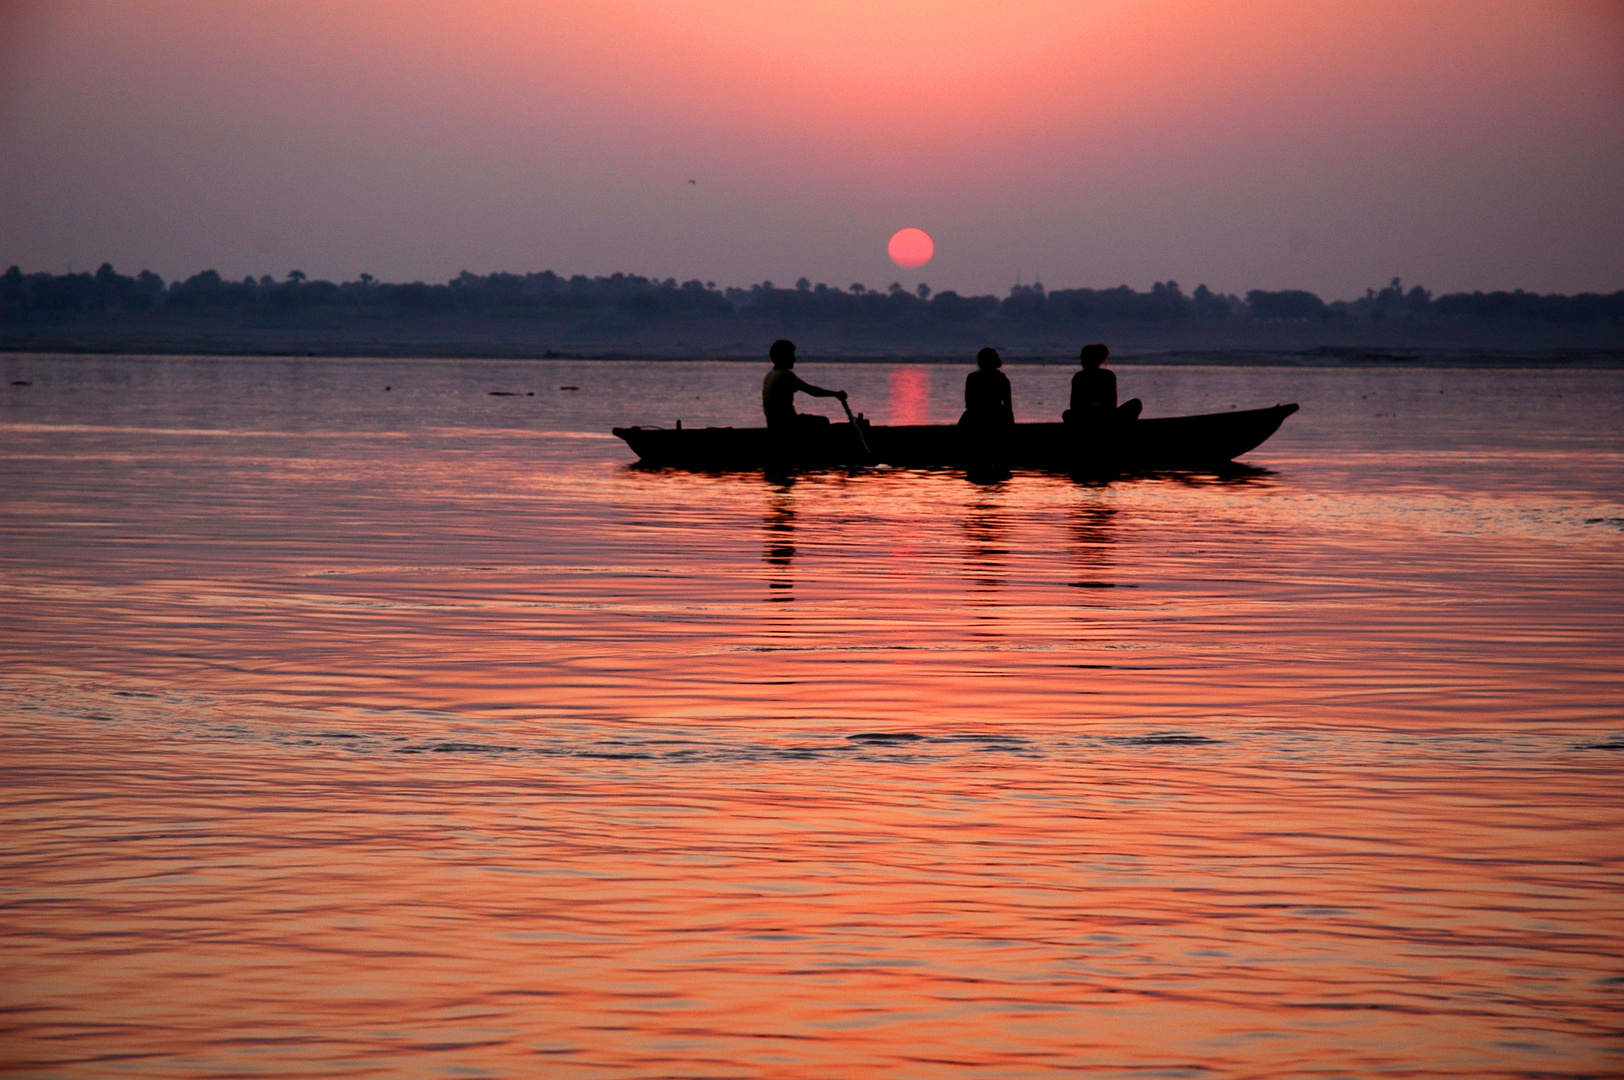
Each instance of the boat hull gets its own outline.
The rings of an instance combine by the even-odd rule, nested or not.
[[[698,428],[616,427],[612,433],[624,440],[644,465],[712,471],[748,471],[766,468],[828,468],[882,464],[898,467],[956,467],[970,469],[1021,469],[1070,472],[1182,470],[1219,467],[1265,442],[1299,406],[1290,403],[1262,409],[1114,422],[1087,429],[1060,423],[1022,423],[995,433],[956,425],[862,426],[869,454],[850,423],[810,427],[788,438],[764,428]]]

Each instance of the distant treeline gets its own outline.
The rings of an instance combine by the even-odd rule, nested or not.
[[[311,279],[296,270],[280,281],[267,276],[230,281],[211,270],[169,283],[148,270],[131,278],[104,263],[96,273],[24,273],[14,265],[0,279],[0,319],[53,321],[85,314],[158,313],[222,317],[272,318],[313,313],[397,318],[433,315],[610,318],[634,322],[742,316],[766,317],[787,323],[831,321],[943,327],[975,322],[1048,323],[1169,323],[1228,320],[1294,322],[1407,319],[1413,321],[1591,323],[1624,324],[1624,293],[1567,295],[1498,291],[1433,295],[1419,285],[1405,290],[1399,279],[1356,300],[1326,302],[1312,292],[1251,290],[1243,297],[1214,293],[1203,284],[1187,295],[1175,281],[1154,284],[1147,293],[1128,288],[1047,290],[1040,284],[1014,286],[1007,296],[966,296],[921,285],[911,291],[895,283],[880,291],[856,283],[841,289],[803,279],[787,289],[766,281],[748,288],[718,288],[714,282],[662,280],[624,274],[564,277],[552,272],[478,275],[465,272],[443,284],[379,282],[368,274],[343,284]]]

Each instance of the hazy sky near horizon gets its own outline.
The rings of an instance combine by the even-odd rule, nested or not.
[[[1624,4],[1613,0],[1232,0],[1006,0],[740,0],[427,3],[420,0],[285,0],[271,5],[185,0],[0,0],[0,264],[60,272],[110,261],[124,272],[255,274],[442,280],[462,271],[628,272],[736,284],[814,280],[1003,293],[1017,278],[1057,287],[1204,283],[1222,292],[1296,286],[1347,299],[1396,275],[1439,291],[1509,288],[1570,292],[1624,289]],[[904,272],[886,258],[887,238],[906,225],[926,229],[938,248],[929,266]]]

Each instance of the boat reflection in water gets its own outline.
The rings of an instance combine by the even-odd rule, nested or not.
[[[792,565],[796,550],[794,543],[795,521],[796,515],[792,488],[795,482],[793,477],[768,481],[767,507],[764,517],[768,596],[768,601],[781,602],[793,600],[793,586]]]
[[[997,491],[983,491],[980,499],[967,506],[964,529],[966,544],[966,578],[973,592],[995,590],[1003,584],[1005,561],[1010,553],[1003,507],[996,501]]]
[[[1114,507],[1101,503],[1079,504],[1075,511],[1070,526],[1074,570],[1077,576],[1069,584],[1074,588],[1085,590],[1117,588],[1118,583],[1112,577],[1113,562],[1112,553],[1115,519],[1118,512]]]

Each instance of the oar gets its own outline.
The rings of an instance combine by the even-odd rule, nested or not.
[[[846,399],[843,397],[839,399],[847,416],[857,436],[864,453],[865,458],[868,462],[873,462],[873,454],[868,444],[861,425],[853,414]]]

